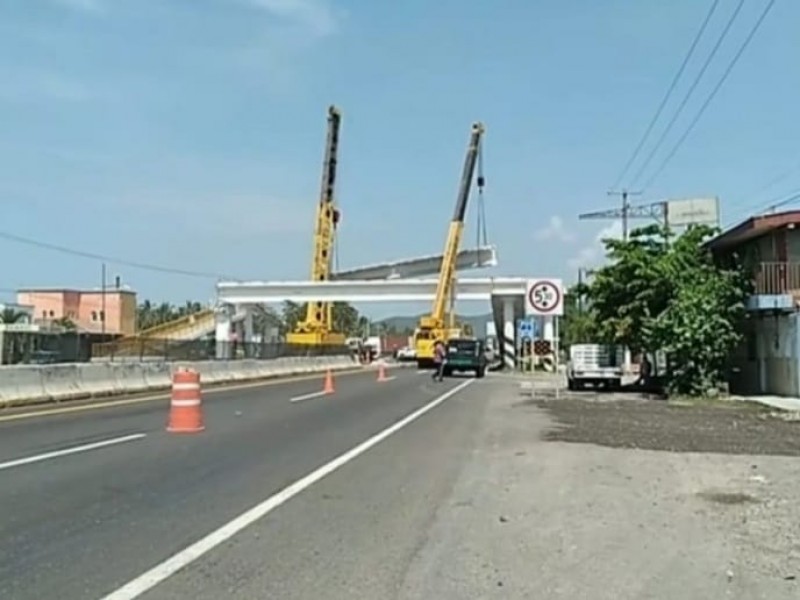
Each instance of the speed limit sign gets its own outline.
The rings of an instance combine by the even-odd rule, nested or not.
[[[558,279],[537,279],[528,281],[525,301],[527,314],[550,316],[555,315],[559,316],[563,315],[563,290],[562,281]]]

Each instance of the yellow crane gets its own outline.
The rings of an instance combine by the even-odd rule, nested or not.
[[[453,323],[453,314],[455,279],[455,267],[464,225],[466,210],[476,166],[478,161],[484,128],[482,122],[473,123],[459,188],[454,215],[449,227],[435,297],[430,315],[421,317],[415,335],[415,347],[418,366],[422,367],[429,366],[433,360],[435,341],[440,340],[445,343],[450,338],[462,335],[462,330]],[[484,179],[479,173],[478,186],[482,188]],[[446,313],[450,308],[450,316]]]
[[[322,175],[320,199],[317,209],[311,275],[312,281],[328,281],[331,275],[335,236],[340,214],[335,205],[334,193],[337,168],[338,143],[341,118],[341,112],[334,105],[328,108],[328,124]],[[297,323],[295,330],[287,335],[288,344],[309,345],[345,345],[345,334],[333,332],[333,307],[331,303],[316,301],[307,303],[305,319]]]

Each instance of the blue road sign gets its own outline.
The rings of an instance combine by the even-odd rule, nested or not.
[[[534,339],[537,335],[538,331],[538,322],[533,319],[523,319],[518,322],[518,336],[523,339]]]

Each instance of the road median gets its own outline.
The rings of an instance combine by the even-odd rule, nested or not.
[[[324,372],[328,370],[339,371],[357,368],[359,364],[348,355],[316,357],[288,357],[266,360],[247,359],[228,361],[189,361],[167,362],[111,362],[79,364],[10,366],[0,368],[0,408],[7,408],[77,400],[83,400],[166,390],[170,389],[172,374],[177,368],[190,368],[199,372],[204,385],[214,386],[240,382],[264,380]]]

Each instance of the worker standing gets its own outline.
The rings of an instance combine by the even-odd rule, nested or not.
[[[433,358],[436,368],[431,378],[436,381],[443,381],[444,369],[446,361],[446,350],[442,340],[437,340],[434,345],[434,356]]]

